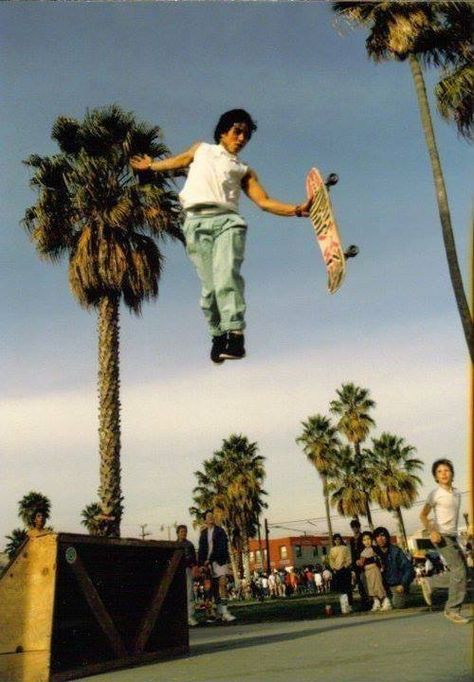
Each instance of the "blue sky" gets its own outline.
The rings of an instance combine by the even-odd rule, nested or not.
[[[176,153],[198,139],[210,140],[218,116],[228,108],[245,107],[258,122],[258,131],[241,156],[254,168],[271,195],[295,204],[304,198],[304,176],[312,164],[341,176],[332,196],[344,241],[360,245],[360,256],[350,263],[345,286],[334,296],[327,295],[324,272],[309,221],[267,216],[243,198],[241,208],[250,225],[244,271],[248,304],[247,359],[215,368],[208,360],[208,338],[198,305],[198,281],[180,245],[163,244],[166,263],[158,302],[145,306],[140,320],[122,311],[121,332],[123,439],[124,535],[135,535],[143,522],[160,538],[159,526],[187,520],[195,471],[231,432],[245,433],[267,459],[270,522],[323,516],[321,486],[294,441],[303,418],[326,409],[341,383],[351,381],[368,388],[376,403],[374,437],[385,431],[396,433],[418,448],[418,456],[427,462],[423,493],[430,489],[429,463],[438,456],[451,456],[457,467],[459,488],[466,491],[467,357],[448,276],[432,180],[409,69],[406,64],[372,64],[365,55],[363,31],[335,29],[333,15],[326,3],[129,2],[115,3],[20,3],[0,5],[2,155],[0,159],[2,216],[1,269],[2,384],[0,430],[3,463],[0,538],[17,524],[16,501],[30,489],[41,490],[53,500],[53,525],[60,530],[79,530],[79,511],[95,497],[98,480],[95,315],[80,309],[68,290],[66,266],[40,262],[19,223],[26,207],[35,201],[22,160],[32,153],[55,154],[49,131],[57,115],[83,116],[86,109],[115,103],[162,128],[166,144]],[[469,241],[471,149],[434,113],[436,131],[449,195],[460,260],[465,274]],[[417,528],[416,512],[409,512],[409,528]]]

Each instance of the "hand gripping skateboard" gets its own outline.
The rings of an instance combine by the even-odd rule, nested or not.
[[[310,211],[310,217],[327,270],[328,278],[328,287],[329,293],[335,293],[339,288],[344,280],[346,259],[356,256],[359,251],[358,246],[352,245],[344,252],[335,219],[330,198],[328,188],[338,182],[338,175],[330,174],[324,182],[319,171],[313,167],[309,172],[306,179],[306,186],[308,198],[314,198]]]

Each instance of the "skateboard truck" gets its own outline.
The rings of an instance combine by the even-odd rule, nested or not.
[[[359,247],[355,245],[350,245],[346,251],[345,250],[344,255],[346,259],[351,258],[352,258],[358,255],[359,251]]]
[[[335,173],[330,173],[332,174],[328,175],[324,183],[328,189],[332,186],[338,183],[339,179],[338,175]]]
[[[328,190],[332,186],[336,185],[340,179],[336,173],[332,173],[327,176],[324,184]],[[352,258],[358,255],[359,251],[358,246],[354,245],[350,245],[344,253],[344,257],[347,259]]]

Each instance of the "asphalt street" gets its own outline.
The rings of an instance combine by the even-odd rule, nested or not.
[[[319,680],[326,682],[396,682],[473,682],[472,663],[473,625],[453,625],[439,612],[430,612],[425,609],[410,609],[382,614],[357,614],[310,621],[245,625],[233,624],[225,626],[202,627],[191,630],[191,653],[187,657],[86,678],[95,682],[312,682]],[[467,605],[464,612],[467,616],[472,607]]]

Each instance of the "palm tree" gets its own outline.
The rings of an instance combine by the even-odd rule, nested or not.
[[[60,116],[53,125],[52,136],[59,146],[61,153],[50,157],[31,156],[25,163],[33,169],[32,186],[39,194],[36,204],[26,211],[24,223],[40,256],[54,262],[67,255],[69,262],[69,282],[73,294],[81,306],[98,312],[99,362],[98,378],[99,408],[100,501],[102,517],[100,535],[119,536],[123,506],[120,459],[119,309],[122,300],[129,310],[139,315],[143,301],[157,297],[163,257],[154,239],[168,236],[183,239],[179,225],[179,213],[176,194],[170,189],[168,176],[159,173],[138,182],[128,163],[131,156],[144,153],[161,158],[169,152],[161,142],[161,129],[136,122],[133,115],[113,106],[88,112],[82,122]]]
[[[225,486],[222,474],[222,464],[215,456],[210,459],[203,461],[203,470],[194,472],[197,479],[197,484],[193,491],[193,499],[194,505],[189,508],[189,513],[194,519],[193,526],[198,528],[202,526],[205,510],[210,509],[219,509],[222,513],[222,526],[226,532],[229,540],[231,564],[234,577],[234,583],[239,585],[239,555],[241,555],[239,539],[236,534],[236,530],[228,516],[225,495]]]
[[[336,427],[332,426],[330,419],[320,414],[313,415],[315,416],[310,416],[306,422],[302,422],[303,430],[302,435],[296,438],[296,442],[302,445],[305,453],[308,459],[317,471],[322,481],[329,540],[330,547],[332,546],[333,538],[332,527],[330,513],[328,479],[336,472],[339,460],[338,455],[340,444]]]
[[[101,523],[100,519],[102,512],[100,504],[96,502],[92,502],[84,508],[81,512],[81,516],[82,518],[81,523],[86,529],[90,535],[99,535]]]
[[[442,22],[432,27],[427,42],[426,48],[422,53],[423,60],[427,63],[442,67],[442,77],[435,88],[435,93],[438,110],[443,118],[449,122],[454,122],[460,135],[469,141],[473,141],[474,133],[474,69],[472,47],[472,38],[474,27],[474,8],[471,3],[463,2],[444,2],[440,8],[442,12]]]
[[[41,493],[33,491],[28,492],[30,493],[24,495],[22,499],[18,503],[18,514],[21,520],[24,524],[26,528],[33,528],[35,516],[38,512],[42,514],[46,523],[50,515],[51,507],[50,501],[46,496]]]
[[[374,528],[369,502],[374,484],[374,473],[371,461],[366,458],[359,460],[355,458],[353,449],[346,445],[340,447],[338,453],[338,466],[332,474],[328,484],[328,491],[332,493],[330,499],[331,505],[335,507],[340,515],[358,519],[359,515],[366,516],[370,529]]]
[[[27,530],[23,528],[15,528],[10,535],[6,536],[8,542],[5,547],[5,551],[8,556],[10,560],[14,558],[21,546],[25,543],[28,538]]]
[[[446,188],[436,141],[420,60],[445,65],[447,69],[437,91],[441,111],[448,117],[454,117],[461,132],[467,137],[472,128],[472,83],[474,78],[472,70],[472,34],[474,10],[471,3],[462,2],[335,2],[332,7],[338,14],[369,29],[366,45],[369,56],[378,61],[390,58],[400,61],[408,60],[411,70],[420,111],[422,127],[431,163],[446,254],[451,281],[471,360],[474,364],[474,330],[472,317],[465,292],[457,255]]]
[[[334,414],[339,416],[339,420],[337,426],[338,430],[342,433],[353,446],[356,460],[361,460],[361,443],[366,440],[370,430],[376,424],[368,412],[377,405],[369,396],[370,393],[368,389],[358,387],[351,383],[341,385],[341,388],[336,390],[339,399],[331,401],[330,406],[330,411]]]
[[[372,439],[372,449],[363,451],[366,455],[371,457],[373,461],[375,484],[372,489],[372,498],[379,504],[382,509],[395,512],[398,520],[405,547],[407,547],[407,537],[401,508],[409,509],[417,499],[418,489],[421,484],[421,480],[415,473],[423,468],[423,462],[411,455],[416,451],[415,447],[405,443],[403,438],[385,432],[377,439]]]
[[[251,443],[245,436],[232,434],[228,439],[224,439],[220,450],[216,451],[210,460],[205,460],[203,464],[204,471],[194,473],[199,482],[193,492],[194,506],[190,508],[190,513],[196,516],[208,508],[219,508],[222,512],[223,526],[228,534],[231,546],[234,550],[233,563],[234,574],[236,572],[235,549],[240,548],[245,577],[250,579],[249,549],[249,539],[256,536],[258,531],[258,519],[263,509],[267,506],[263,499],[267,492],[261,487],[265,477],[264,458],[257,454],[258,448],[256,443]]]
[[[359,486],[365,481],[369,485],[366,465],[362,462],[361,443],[365,441],[371,429],[376,425],[369,413],[377,404],[369,397],[370,393],[368,389],[357,387],[353,383],[344,384],[336,392],[339,398],[330,402],[330,411],[339,416],[337,428],[354,447],[354,463],[355,471],[359,470]],[[370,527],[374,528],[370,508],[370,494],[364,487],[363,492],[366,501],[364,514],[367,516]]]

